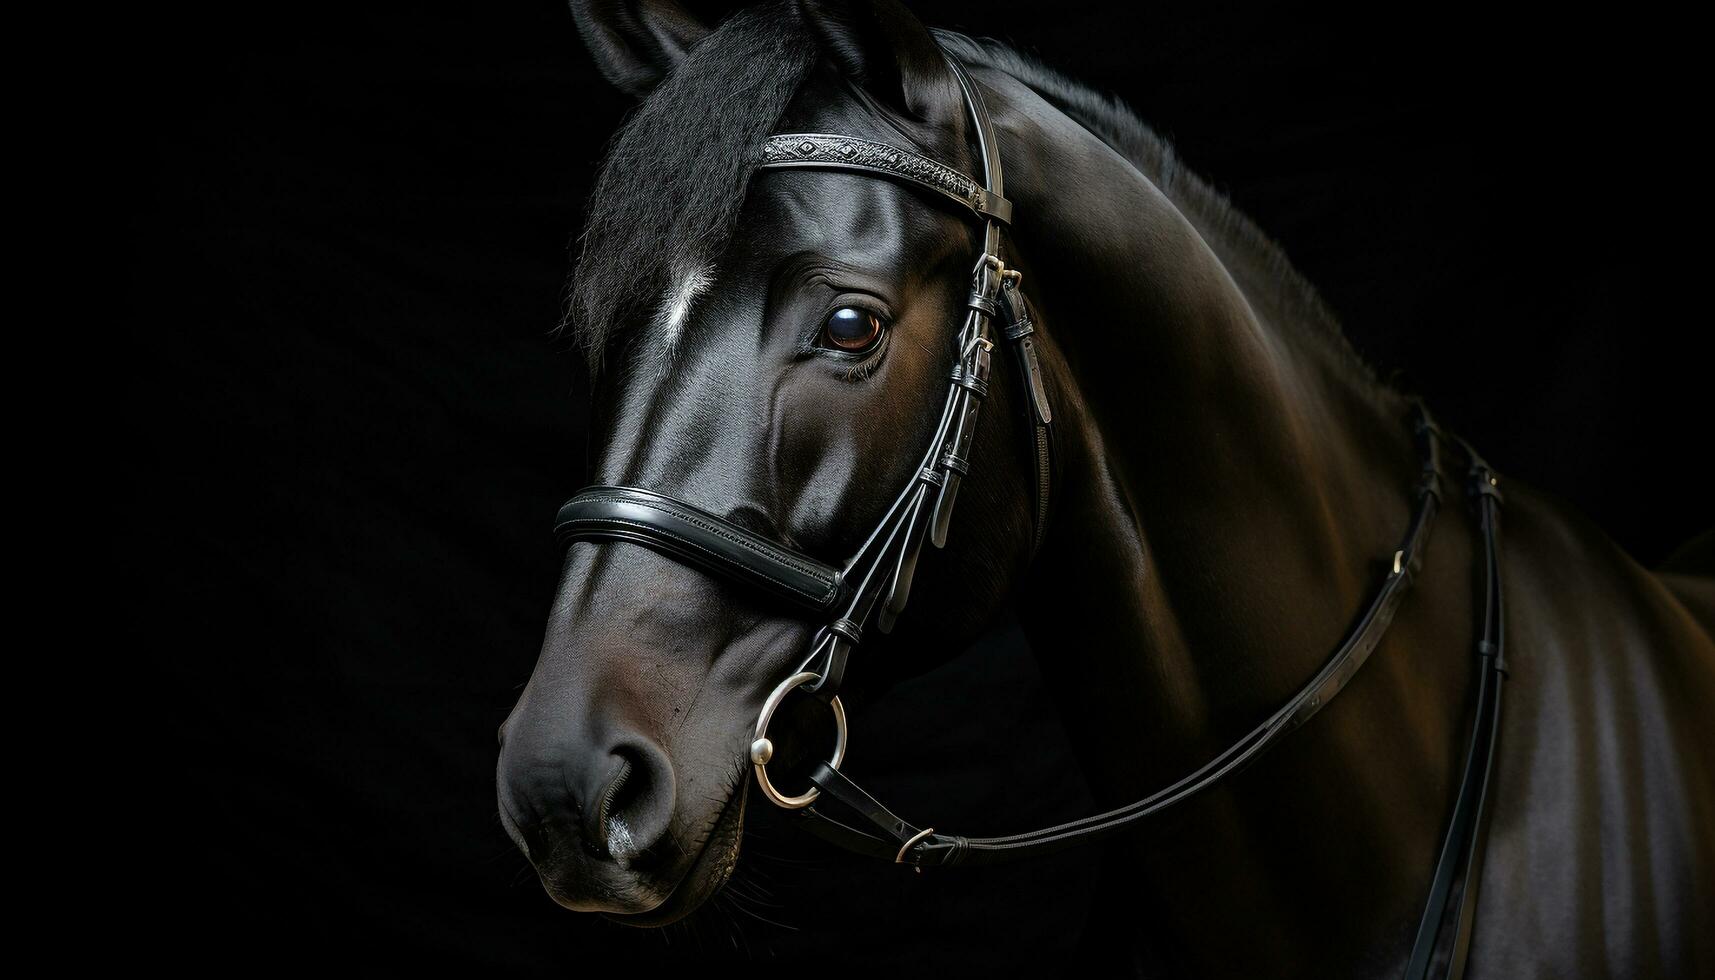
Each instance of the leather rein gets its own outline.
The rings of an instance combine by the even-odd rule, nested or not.
[[[848,738],[844,710],[837,695],[849,658],[870,623],[888,633],[905,607],[924,540],[944,548],[959,486],[969,469],[975,426],[988,389],[996,323],[1014,355],[1030,418],[1035,465],[1032,557],[1045,536],[1054,474],[1052,413],[1019,274],[1001,261],[1001,231],[1011,220],[994,130],[980,93],[962,65],[947,56],[974,130],[984,178],[979,182],[945,165],[888,144],[836,134],[781,134],[766,140],[758,167],[763,170],[815,169],[849,172],[901,182],[958,206],[983,225],[983,251],[975,263],[942,413],[920,466],[855,555],[838,568],[769,540],[690,503],[639,487],[586,487],[559,509],[555,530],[558,541],[613,540],[637,543],[684,563],[800,606],[824,620],[801,664],[766,698],[749,752],[760,790],[777,805],[802,812],[807,829],[845,849],[918,868],[990,864],[1036,856],[1112,836],[1201,793],[1246,766],[1321,709],[1349,682],[1380,642],[1419,570],[1442,493],[1441,442],[1451,441],[1468,461],[1466,488],[1484,538],[1484,611],[1477,628],[1478,705],[1459,788],[1405,976],[1426,978],[1438,961],[1454,979],[1464,971],[1478,883],[1488,794],[1498,732],[1505,661],[1498,523],[1502,499],[1494,471],[1468,444],[1438,428],[1420,402],[1413,405],[1413,431],[1422,462],[1413,515],[1372,598],[1322,667],[1280,708],[1199,768],[1140,801],[1063,824],[1001,837],[971,839],[902,820],[839,770]],[[774,786],[766,769],[775,749],[766,732],[775,710],[796,689],[828,703],[837,725],[837,743],[829,759],[814,766],[807,792],[790,797]],[[1454,936],[1444,958],[1435,956],[1444,924],[1451,921]]]

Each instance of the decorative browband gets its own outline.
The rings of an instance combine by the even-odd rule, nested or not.
[[[1011,201],[991,194],[970,177],[925,157],[884,143],[846,136],[822,134],[781,134],[770,137],[764,145],[760,166],[765,169],[801,168],[855,171],[902,181],[934,192],[957,203],[981,219],[1009,223],[1012,211]]]

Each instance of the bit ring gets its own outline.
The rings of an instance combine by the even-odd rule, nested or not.
[[[765,702],[757,722],[750,750],[750,758],[754,768],[758,784],[764,795],[777,805],[789,809],[802,809],[815,801],[821,792],[813,784],[805,793],[795,796],[786,796],[774,787],[767,774],[766,767],[773,754],[773,742],[765,736],[772,716],[787,695],[797,687],[821,680],[821,675],[811,671],[803,671],[789,677],[774,689]],[[836,724],[836,742],[828,767],[837,770],[843,760],[846,749],[848,733],[845,713],[837,695],[828,701]]]

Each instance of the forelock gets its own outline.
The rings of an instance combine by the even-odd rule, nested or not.
[[[571,288],[565,325],[596,371],[616,333],[634,323],[663,325],[662,300],[691,304],[701,290],[684,291],[686,270],[708,270],[727,245],[766,137],[773,132],[815,61],[816,44],[789,3],[773,2],[741,10],[696,46],[643,103],[614,139],[595,186]],[[688,310],[680,308],[671,318],[682,321]]]

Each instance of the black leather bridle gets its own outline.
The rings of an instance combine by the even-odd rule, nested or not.
[[[824,621],[803,661],[768,697],[756,727],[750,754],[759,786],[773,802],[803,812],[808,829],[846,849],[921,868],[994,863],[1058,850],[1110,836],[1204,791],[1241,769],[1315,714],[1344,687],[1377,646],[1416,576],[1442,495],[1441,442],[1450,441],[1468,460],[1467,487],[1485,542],[1485,606],[1475,642],[1479,661],[1478,709],[1456,800],[1406,974],[1410,978],[1429,976],[1456,882],[1460,882],[1452,943],[1442,961],[1450,978],[1463,974],[1480,869],[1486,800],[1495,753],[1505,661],[1498,532],[1500,493],[1494,472],[1467,443],[1438,429],[1421,403],[1413,405],[1413,429],[1423,463],[1410,524],[1370,602],[1320,670],[1277,711],[1195,771],[1143,799],[1110,811],[1040,830],[994,838],[968,838],[919,827],[895,815],[839,771],[848,733],[838,693],[850,655],[870,622],[888,633],[904,608],[925,537],[943,548],[960,482],[968,471],[976,421],[988,389],[996,321],[1014,353],[1032,424],[1035,470],[1032,555],[1046,532],[1053,478],[1052,412],[1018,275],[1001,261],[1001,230],[1010,220],[995,134],[982,96],[962,65],[948,56],[974,129],[983,175],[981,183],[949,167],[885,143],[839,135],[789,134],[772,136],[763,147],[759,168],[836,170],[895,180],[955,203],[983,224],[983,249],[974,267],[942,414],[918,470],[853,557],[839,568],[780,545],[692,504],[647,489],[596,485],[582,490],[559,510],[555,531],[559,541],[616,540],[640,544],[682,562],[801,606]],[[786,797],[770,782],[766,769],[775,748],[767,736],[768,721],[786,696],[799,688],[831,706],[839,735],[831,758],[813,768],[807,793]]]

